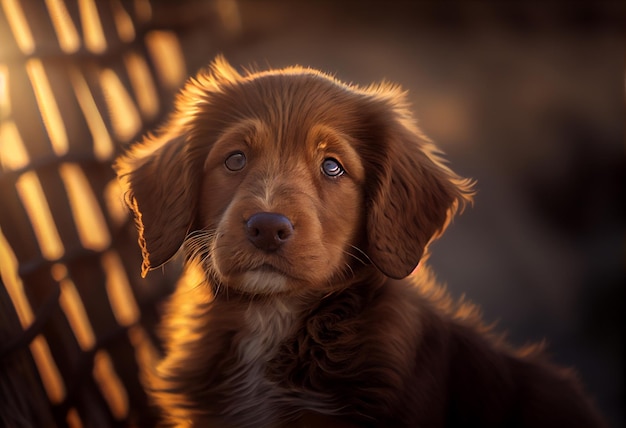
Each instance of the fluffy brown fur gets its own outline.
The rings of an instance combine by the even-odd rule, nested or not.
[[[187,83],[167,124],[119,159],[116,166],[138,225],[145,272],[166,262],[183,246],[187,269],[170,303],[164,326],[166,355],[149,381],[148,389],[168,424],[225,427],[331,426],[484,427],[600,427],[599,419],[572,375],[545,362],[536,351],[515,351],[489,332],[469,304],[453,304],[431,276],[423,260],[428,243],[443,231],[454,213],[472,199],[471,183],[458,177],[443,164],[434,146],[416,129],[401,89],[385,84],[363,88],[342,83],[318,71],[298,67],[240,74],[219,57],[210,68]]]

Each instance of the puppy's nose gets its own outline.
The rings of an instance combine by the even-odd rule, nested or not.
[[[265,212],[261,212],[253,215],[249,218],[246,224],[246,231],[248,239],[258,248],[265,251],[275,251],[291,237],[293,233],[293,226],[289,219],[283,215],[275,213]]]

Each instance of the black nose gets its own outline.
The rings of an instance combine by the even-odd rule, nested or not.
[[[293,233],[293,226],[289,219],[283,215],[275,213],[265,212],[261,212],[253,215],[249,218],[246,224],[246,232],[249,240],[258,248],[265,251],[275,251],[291,237]]]

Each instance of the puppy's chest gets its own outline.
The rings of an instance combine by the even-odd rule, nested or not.
[[[217,410],[228,422],[232,422],[237,426],[272,426],[288,413],[297,399],[290,388],[271,374],[272,363],[280,353],[281,344],[290,341],[298,327],[299,321],[292,308],[280,304],[272,307],[261,306],[248,308],[243,316],[242,329],[235,337],[230,349],[232,362],[215,387],[219,397],[220,406]]]
[[[263,307],[257,308],[251,307],[245,313],[241,331],[229,349],[237,355],[231,355],[233,363],[220,378],[218,385],[214,385],[217,396],[213,403],[219,403],[219,407],[211,411],[220,414],[226,425],[265,427],[272,427],[298,416],[304,409],[321,414],[332,416],[340,413],[341,406],[331,388],[320,389],[311,385],[308,375],[322,372],[318,366],[315,358],[311,358],[310,337],[306,327],[311,320],[286,305],[271,308]]]
[[[265,367],[277,352],[281,343],[293,335],[300,322],[299,317],[292,308],[283,304],[270,307],[250,307],[244,314],[244,331],[237,345],[240,363],[244,366],[252,367],[261,366]]]

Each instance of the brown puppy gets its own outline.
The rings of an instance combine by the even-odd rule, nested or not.
[[[472,198],[471,185],[444,166],[432,144],[416,129],[401,89],[386,84],[364,88],[347,85],[319,72],[299,67],[241,75],[219,57],[209,69],[187,83],[178,99],[175,111],[161,131],[135,146],[115,164],[138,225],[145,272],[166,262],[183,246],[188,267],[169,306],[164,326],[166,355],[149,382],[148,389],[168,424],[229,427],[323,426],[490,427],[600,427],[600,420],[571,375],[544,362],[535,350],[515,351],[489,333],[469,304],[453,304],[422,265],[416,270],[429,242],[443,231],[453,214]]]

